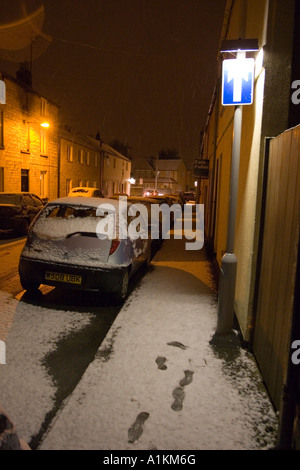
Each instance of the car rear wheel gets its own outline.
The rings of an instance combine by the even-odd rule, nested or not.
[[[21,280],[21,284],[24,290],[28,291],[29,292],[36,292],[39,288],[40,284],[32,281],[27,281]]]
[[[29,222],[27,220],[23,220],[19,228],[19,234],[22,236],[27,235],[29,226]]]
[[[129,287],[129,272],[127,268],[123,275],[122,280],[119,287],[114,296],[114,301],[118,304],[119,304],[123,303],[126,299],[128,295]]]
[[[148,238],[147,242],[148,242],[146,250],[146,266],[149,266],[151,262],[152,257],[151,242]]]

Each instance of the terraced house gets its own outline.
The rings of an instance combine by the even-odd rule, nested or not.
[[[0,191],[31,191],[44,198],[50,199],[56,197],[57,193],[58,158],[58,134],[57,124],[59,107],[55,104],[31,89],[31,76],[24,66],[18,71],[16,79],[3,72],[0,72],[2,83],[4,99],[1,100],[0,109]]]
[[[58,171],[58,197],[67,196],[71,188],[85,186],[99,188],[102,186],[101,179],[102,169],[100,147],[100,142],[97,140],[68,128],[59,129]]]
[[[87,186],[103,189],[106,196],[115,193],[130,193],[130,183],[131,161],[113,148],[97,139],[81,133],[59,123],[59,106],[38,93],[32,89],[31,74],[25,65],[20,68],[15,78],[4,72],[0,73],[0,191],[18,192],[23,191],[31,191],[46,200],[66,196],[72,187]]]

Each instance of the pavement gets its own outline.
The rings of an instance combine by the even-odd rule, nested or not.
[[[217,294],[211,265],[204,248],[197,250],[186,250],[185,239],[174,239],[171,234],[171,240],[164,240],[163,245],[154,257],[147,273],[125,303],[92,362],[88,367],[73,393],[66,399],[43,439],[40,450],[78,450],[143,451],[251,450],[267,450],[275,448],[277,428],[277,415],[272,406],[253,356],[243,347],[239,331],[235,326],[231,334],[224,338],[215,338],[217,319]],[[115,454],[111,453],[109,458],[113,460]]]

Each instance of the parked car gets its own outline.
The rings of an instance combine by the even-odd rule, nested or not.
[[[84,197],[99,197],[104,198],[104,196],[101,190],[97,188],[91,187],[75,187],[71,189],[68,194],[68,197],[75,197],[79,196]]]
[[[154,189],[147,189],[146,191],[145,189],[144,195],[145,197],[149,197],[158,195],[158,192]]]
[[[132,219],[128,214],[128,210],[119,207],[119,201],[103,198],[99,204],[99,198],[90,198],[66,197],[49,202],[32,225],[29,232],[27,240],[20,257],[19,266],[20,281],[25,290],[34,291],[42,284],[57,286],[79,290],[104,292],[111,293],[114,300],[119,303],[124,301],[128,295],[129,281],[134,272],[143,264],[149,264],[151,257],[150,239],[132,239],[128,236],[121,235],[119,220],[125,220],[129,226]],[[116,232],[114,237],[107,236],[104,225],[108,226],[108,220],[114,220],[116,224]]]
[[[149,239],[151,239],[151,243],[156,244],[160,244],[162,241],[162,215],[160,212],[158,221],[152,220],[151,213],[151,208],[152,204],[159,204],[160,201],[158,201],[149,197],[135,196],[126,197],[127,202],[134,204],[142,204],[146,207],[148,217],[147,221],[148,225],[148,231]],[[153,230],[155,234],[159,233],[158,234],[157,238],[153,239],[151,238],[152,230],[152,225],[154,225]],[[113,195],[109,197],[112,199],[119,200],[120,196],[121,198],[124,196],[117,195]]]
[[[182,197],[178,194],[171,193],[167,193],[163,196],[170,198],[174,204],[180,204],[178,205],[183,206],[185,202]]]
[[[30,224],[44,206],[43,201],[35,194],[28,192],[0,192],[0,231],[9,234],[26,235]]]
[[[186,203],[195,203],[196,199],[196,195],[195,193],[191,191],[186,191],[188,192],[184,192],[183,195]]]

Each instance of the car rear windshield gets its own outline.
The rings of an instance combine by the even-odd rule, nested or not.
[[[86,218],[91,217],[96,218],[96,208],[86,207],[76,207],[67,205],[65,206],[58,205],[60,206],[48,206],[43,212],[42,216],[46,218],[60,218],[64,219],[77,218]]]
[[[75,194],[79,193],[79,194],[81,193],[86,194],[90,192],[90,190],[82,188],[77,189],[75,190],[74,188],[71,192],[71,194]]]
[[[22,196],[21,195],[11,194],[3,194],[1,195],[0,196],[0,204],[11,204],[20,205],[21,203]]]

